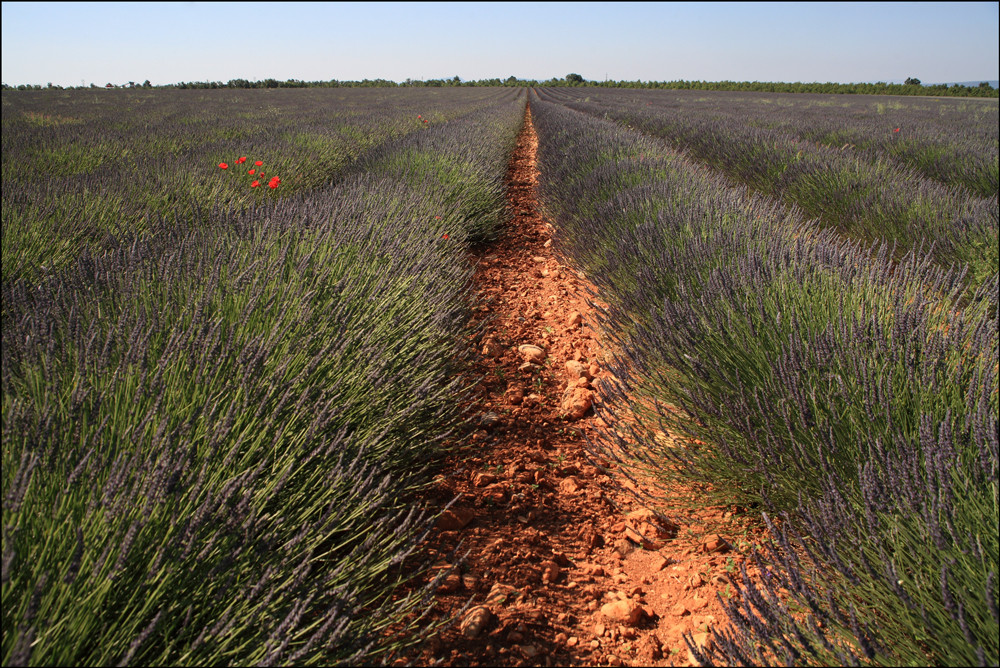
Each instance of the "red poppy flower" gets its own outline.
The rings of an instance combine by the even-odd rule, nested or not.
[[[449,235],[446,233],[445,232],[442,236],[442,239],[448,240],[449,239]]]
[[[242,156],[237,160],[237,164],[241,164],[247,160],[246,156]]]
[[[228,169],[228,164],[224,162],[223,162],[218,165],[220,169]]]
[[[273,189],[277,188],[280,183],[280,179],[278,177],[274,177],[270,180],[269,184],[269,188]]]
[[[418,114],[417,117],[419,119],[423,118],[422,117],[422,115]]]
[[[900,128],[895,128],[894,131],[896,133],[900,132]]]
[[[251,187],[255,188],[259,186],[259,182],[258,180],[254,180],[251,184]]]
[[[260,167],[258,166],[262,166],[262,161],[258,160],[259,161],[255,161],[254,165]]]
[[[441,216],[435,216],[435,220],[441,220]]]
[[[249,175],[254,175],[256,171],[256,169],[251,169],[247,171]]]

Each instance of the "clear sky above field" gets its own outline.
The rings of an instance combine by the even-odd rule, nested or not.
[[[914,76],[929,84],[998,79],[998,3],[196,3],[2,3],[2,82],[72,85],[134,82],[227,81],[234,78],[324,80],[460,78],[464,80],[511,76],[542,80],[577,72],[589,80],[727,80],[851,82],[894,81]]]

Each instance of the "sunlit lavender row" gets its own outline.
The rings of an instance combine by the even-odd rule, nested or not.
[[[873,157],[883,157],[907,166],[944,184],[961,186],[982,197],[995,196],[998,185],[998,107],[995,100],[950,100],[942,98],[911,98],[859,95],[778,94],[683,91],[634,91],[620,90],[610,99],[604,94],[582,96],[596,103],[636,109],[650,106],[649,112],[682,114],[690,118],[706,116],[727,123],[738,121],[752,127],[774,130],[811,142],[816,142],[840,150],[858,151]]]
[[[130,115],[103,107],[84,123],[48,125],[29,137],[30,111],[50,123],[87,108],[87,101],[4,113],[3,202],[3,665],[298,664],[370,663],[414,638],[426,590],[401,593],[421,562],[412,549],[431,518],[409,500],[429,467],[461,431],[469,305],[467,243],[494,235],[502,221],[503,175],[524,111],[524,94],[505,89],[437,97],[434,91],[326,91],[158,92]],[[48,176],[45,158],[63,144],[78,154],[111,156],[85,171]],[[279,187],[249,189],[256,160]],[[164,175],[129,177],[129,164],[163,168]],[[342,140],[345,126],[364,140]],[[43,267],[26,268],[30,258],[45,258]]]
[[[935,104],[927,100],[899,102],[892,98],[842,109],[840,96],[810,96],[811,108],[799,96],[703,92],[698,98],[691,92],[552,89],[544,94],[586,113],[609,118],[652,135],[723,172],[735,182],[798,205],[826,225],[857,238],[897,242],[903,252],[933,244],[933,255],[944,266],[969,265],[972,279],[980,282],[1000,270],[998,227],[997,179],[999,170],[997,141],[998,107],[994,101]]]
[[[4,277],[13,277],[62,266],[83,246],[99,250],[111,248],[116,240],[147,234],[147,217],[181,215],[216,206],[242,208],[288,192],[316,188],[341,179],[364,153],[399,138],[469,114],[495,99],[498,93],[468,88],[445,95],[431,89],[389,91],[377,89],[340,90],[166,91],[137,89],[128,91],[67,91],[54,94],[25,92],[4,97],[2,186],[5,242],[2,257]],[[281,178],[280,192],[271,192],[266,183],[274,176]],[[226,164],[224,175],[206,168]],[[250,185],[265,174],[258,189]],[[250,162],[236,164],[244,155]]]
[[[961,268],[946,270],[917,248],[895,259],[886,246],[872,248],[842,239],[797,209],[733,188],[723,176],[672,151],[662,140],[551,101],[554,95],[532,95],[529,102],[538,135],[541,199],[557,225],[556,247],[585,271],[609,306],[599,323],[613,349],[612,382],[603,386],[600,413],[610,426],[592,446],[604,456],[617,458],[625,475],[651,477],[670,489],[672,483],[703,482],[705,502],[735,504],[785,518],[772,532],[779,542],[762,560],[778,566],[772,579],[756,584],[745,579],[739,596],[727,603],[734,629],[720,637],[721,660],[735,664],[997,664],[998,485],[998,274],[971,288]],[[632,412],[638,424],[616,419]]]

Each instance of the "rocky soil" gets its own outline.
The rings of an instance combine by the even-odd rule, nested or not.
[[[696,509],[696,503],[650,508],[615,483],[613,462],[588,454],[583,439],[605,426],[592,411],[603,375],[601,340],[587,294],[594,291],[583,276],[552,254],[553,227],[541,217],[535,195],[537,142],[529,112],[507,175],[512,222],[499,241],[476,253],[479,317],[489,322],[477,366],[482,380],[473,410],[478,417],[472,445],[443,466],[427,499],[441,505],[461,496],[441,517],[424,550],[445,569],[449,554],[467,555],[439,587],[432,616],[453,622],[395,660],[396,664],[501,665],[689,665],[692,659],[681,635],[691,633],[696,643],[711,649],[714,631],[727,621],[717,597],[734,593],[730,581],[760,530],[726,508]],[[698,489],[684,490],[695,501]]]

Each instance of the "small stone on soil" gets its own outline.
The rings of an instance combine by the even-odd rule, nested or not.
[[[550,583],[554,582],[558,579],[561,572],[560,566],[555,561],[546,561],[541,564],[543,570],[542,581],[546,583]]]
[[[656,571],[662,570],[664,568],[671,562],[666,558],[661,555],[656,555],[653,559],[650,564],[651,568]]]
[[[513,385],[508,388],[505,394],[506,401],[510,405],[518,405],[522,403],[524,396],[523,390],[519,386]]]
[[[628,600],[618,600],[606,604],[601,607],[601,614],[608,619],[631,626],[636,624],[641,620],[644,615],[644,611],[640,606],[633,602]]]
[[[717,534],[713,534],[707,537],[706,537],[702,544],[702,548],[704,552],[715,553],[724,553],[730,550],[731,546],[727,541]]]
[[[477,606],[468,611],[461,623],[460,628],[463,634],[471,638],[478,637],[489,622],[493,616],[492,612],[484,606]]]
[[[559,488],[563,493],[571,495],[577,492],[580,488],[580,481],[574,476],[568,476],[559,483]]]
[[[577,385],[570,385],[564,394],[560,406],[561,412],[568,420],[576,420],[582,418],[591,407],[593,402],[593,391]]]
[[[540,364],[546,359],[546,353],[541,347],[529,344],[523,344],[518,347],[518,350],[528,363],[533,363]]]
[[[452,572],[447,575],[439,586],[437,590],[439,594],[448,594],[459,590],[462,588],[463,582],[461,576],[458,572]]]
[[[588,379],[592,377],[589,373],[589,371],[581,361],[570,360],[565,363],[568,376],[572,381],[580,378],[584,378]]]
[[[475,516],[473,509],[463,508],[450,508],[442,513],[437,520],[437,528],[441,531],[456,531],[461,529],[471,522]]]
[[[625,539],[617,539],[614,544],[614,552],[621,558],[625,558],[634,548],[633,544],[629,541]]]

